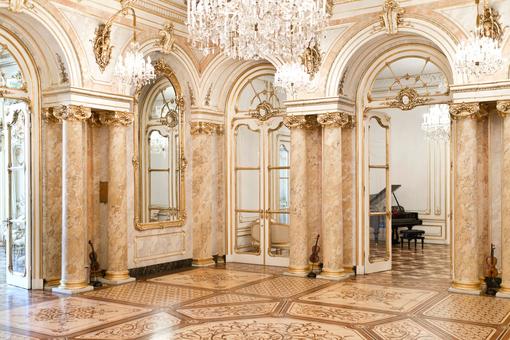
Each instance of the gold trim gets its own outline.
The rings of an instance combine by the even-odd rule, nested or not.
[[[104,278],[107,280],[116,281],[124,280],[130,278],[129,273],[126,269],[125,271],[107,271]]]
[[[118,111],[101,111],[99,112],[94,112],[92,121],[101,125],[114,126],[128,126],[132,124],[134,119],[134,113],[130,112]]]
[[[283,122],[286,127],[290,129],[312,129],[317,128],[320,126],[318,123],[315,115],[286,115],[284,118]]]
[[[89,286],[88,282],[81,281],[81,282],[71,282],[63,280],[61,280],[60,283],[59,288],[64,289],[72,289],[70,290],[77,289],[81,289]]]
[[[202,121],[196,121],[190,123],[191,131],[190,131],[192,136],[195,135],[203,134],[210,135],[215,134],[215,133],[219,135],[223,134],[224,127],[223,124],[219,123],[206,122]]]
[[[83,121],[88,119],[91,117],[92,113],[90,108],[86,108],[82,106],[72,105],[61,105],[53,108],[52,113],[57,120],[66,121]]]
[[[324,114],[318,115],[317,119],[318,123],[324,127],[332,127],[349,128],[353,128],[355,125],[355,116],[349,114],[345,112],[332,112]]]
[[[451,104],[449,108],[450,116],[452,120],[472,119],[476,119],[480,120],[488,116],[488,112],[484,106],[480,105],[480,103],[459,103],[457,104]]]
[[[459,282],[453,281],[451,287],[455,289],[468,290],[479,290],[480,288],[480,283],[479,281],[464,283],[466,282]]]
[[[509,115],[510,115],[510,100],[506,101],[498,101],[496,107],[499,115],[503,118]]]
[[[308,46],[304,51],[299,57],[300,60],[306,71],[309,75],[312,80],[320,69],[322,62],[322,55],[318,40],[312,39],[308,45]]]
[[[430,98],[421,98],[417,91],[412,88],[406,87],[401,89],[397,95],[394,100],[388,101],[384,103],[390,107],[399,108],[404,111],[411,110],[417,106],[422,105],[430,101]]]
[[[484,7],[483,13],[478,15],[477,20],[477,25],[480,29],[479,35],[483,37],[488,37],[493,39],[501,43],[503,39],[504,31],[504,26],[502,26],[499,20],[501,16],[499,12],[493,8],[489,7],[488,2],[485,2]]]
[[[248,114],[252,117],[255,118],[259,119],[261,121],[265,121],[271,118],[280,114],[282,112],[278,109],[276,109],[267,101],[265,100],[260,103],[257,106],[254,110],[250,110]],[[265,114],[261,114],[261,111],[265,112],[263,113]]]

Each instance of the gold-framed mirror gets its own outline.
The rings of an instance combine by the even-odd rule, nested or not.
[[[156,70],[162,77],[142,93],[137,118],[134,125],[135,141],[134,163],[135,189],[135,223],[136,229],[141,230],[158,229],[185,225],[186,214],[185,199],[185,172],[187,163],[184,154],[184,142],[185,124],[184,101],[179,83],[170,69],[165,63],[164,67],[156,68]]]

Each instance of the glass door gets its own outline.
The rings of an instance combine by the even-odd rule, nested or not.
[[[9,99],[0,99],[2,119],[2,170],[2,201],[3,211],[2,221],[5,229],[6,247],[6,263],[7,267],[6,278],[7,283],[25,288],[30,288],[30,276],[29,272],[31,255],[30,250],[30,182],[29,166],[30,162],[30,115],[25,103]]]
[[[365,230],[364,234],[365,240],[365,273],[391,270],[391,249],[392,245],[391,212],[390,167],[390,120],[387,115],[380,113],[369,113],[365,117],[365,175],[364,179],[365,187]]]
[[[269,265],[288,266],[289,238],[289,208],[290,184],[289,180],[290,170],[290,131],[283,125],[281,117],[274,117],[264,122],[254,119],[245,119],[236,121],[233,128],[235,149],[233,163],[233,221],[231,230],[233,250],[230,260],[238,262]]]

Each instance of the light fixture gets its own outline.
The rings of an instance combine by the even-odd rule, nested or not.
[[[470,38],[460,44],[456,56],[456,65],[457,71],[468,79],[472,77],[479,78],[485,75],[490,75],[496,73],[503,67],[504,61],[500,43],[503,32],[503,29],[499,21],[500,14],[489,6],[487,0],[484,1],[484,7],[482,15],[479,12],[479,0],[475,0],[477,8],[477,13],[476,26]]]
[[[136,15],[133,7],[128,7],[131,9],[133,20],[133,39],[124,57],[120,54],[116,63],[114,75],[119,79],[122,84],[136,88],[140,88],[156,78],[155,71],[149,56],[145,59],[136,38]]]
[[[187,23],[192,45],[207,54],[218,50],[224,52],[229,58],[250,60],[272,57],[279,57],[283,60],[291,60],[295,57],[294,52],[299,54],[306,49],[310,40],[316,36],[325,26],[328,15],[328,0],[187,0]]]
[[[306,71],[304,66],[300,63],[296,62],[291,62],[283,64],[277,68],[275,75],[274,85],[285,90],[288,96],[294,97],[297,92],[314,92],[318,87],[319,79],[317,76],[312,78]]]
[[[449,106],[446,104],[439,104],[430,106],[429,111],[423,115],[422,129],[425,133],[426,137],[434,141],[440,142],[444,141],[448,141],[450,137],[450,123]]]

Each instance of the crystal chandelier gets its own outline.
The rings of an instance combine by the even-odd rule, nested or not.
[[[136,39],[136,16],[134,10],[131,8],[133,19],[133,39],[124,57],[119,54],[115,68],[114,75],[119,79],[122,84],[138,88],[140,88],[156,78],[155,71],[150,57],[145,58]]]
[[[297,92],[312,92],[317,90],[319,81],[318,77],[311,77],[306,71],[303,65],[297,62],[293,62],[289,63],[285,63],[276,69],[274,85],[283,89],[286,91],[287,95],[294,97]]]
[[[449,108],[447,104],[440,104],[438,105],[432,105],[427,113],[423,114],[422,130],[425,132],[426,137],[434,141],[448,141],[450,136],[450,123]]]
[[[187,0],[187,23],[193,46],[208,54],[218,49],[224,52],[228,57],[247,60],[274,57],[279,57],[285,60],[291,60],[295,57],[292,52],[300,53],[305,50],[309,42],[320,31],[324,28],[328,16],[327,7],[327,0]]]
[[[472,35],[468,40],[461,43],[456,54],[456,67],[458,72],[468,78],[474,77],[479,78],[485,75],[490,75],[499,71],[503,66],[504,62],[502,50],[500,44],[502,33],[502,28],[498,20],[500,15],[485,2],[483,14],[477,14],[476,27]],[[476,0],[477,13],[479,9],[478,0]]]

